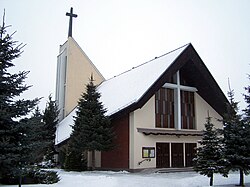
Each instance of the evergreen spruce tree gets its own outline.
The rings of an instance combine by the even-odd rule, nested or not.
[[[56,151],[55,150],[55,142],[56,126],[58,122],[58,118],[59,112],[58,107],[55,100],[54,102],[51,95],[50,94],[48,100],[43,116],[43,121],[45,125],[44,131],[48,132],[47,133],[46,137],[43,138],[48,142],[47,147],[45,151],[45,156],[47,160],[53,160],[53,157]]]
[[[247,176],[250,172],[250,87],[249,84],[246,88],[245,86],[246,94],[244,94],[244,98],[247,105],[245,109],[243,111],[243,125],[242,134],[243,140],[245,144],[245,163],[244,165],[248,166],[248,167],[244,169],[244,172]],[[248,79],[250,80],[250,75],[248,75]],[[244,181],[243,182],[244,184]]]
[[[42,120],[43,117],[38,107],[37,107],[31,117],[23,120],[24,121],[24,125],[26,128],[26,133],[25,140],[27,140],[27,146],[29,143],[29,146],[31,149],[29,153],[27,154],[30,156],[28,160],[31,163],[38,163],[42,161],[44,156],[45,149],[48,145],[49,142],[44,138],[47,136],[47,132],[43,129],[45,129],[45,125]]]
[[[22,123],[17,119],[19,119],[27,115],[38,103],[38,99],[30,100],[21,99],[17,99],[22,93],[30,88],[30,86],[24,85],[24,81],[27,76],[28,72],[24,71],[17,73],[12,74],[7,70],[15,65],[11,62],[20,56],[23,45],[21,44],[17,45],[17,42],[12,39],[13,34],[11,35],[6,33],[6,28],[3,17],[3,23],[0,27],[0,138],[0,179],[4,177],[10,177],[15,176],[20,173],[22,168],[25,161],[25,157],[27,146],[22,142],[25,132],[23,132]]]
[[[224,139],[223,137],[224,148],[225,146],[224,151],[225,157],[227,161],[225,166],[228,172],[231,170],[235,171],[239,170],[240,172],[240,179],[239,186],[244,186],[244,174],[248,174],[250,169],[250,162],[249,164],[250,159],[249,140],[250,138],[249,129],[246,125],[242,119],[241,115],[238,114],[238,102],[234,102],[234,92],[230,90],[228,93],[229,100],[230,102],[227,107],[227,111],[224,116],[223,121],[224,126],[223,133]]]
[[[71,145],[69,143],[67,150],[65,162],[64,166],[65,170],[70,171],[85,171],[87,170],[87,166],[86,151],[79,150],[73,146],[74,147],[70,146],[73,145],[71,141]]]
[[[246,88],[245,86],[245,89],[247,93],[245,95],[244,93],[244,98],[247,105],[245,109],[243,110],[244,114],[244,121],[249,127],[250,123],[250,86],[249,84]],[[250,80],[250,75],[248,75],[248,79]]]
[[[205,129],[203,133],[202,140],[198,143],[200,143],[200,147],[197,148],[197,154],[195,159],[194,160],[194,170],[202,175],[205,175],[210,178],[210,186],[213,186],[213,177],[214,173],[217,173],[222,172],[223,168],[223,158],[221,142],[218,132],[214,127],[214,126],[211,122],[211,117],[207,117],[207,119],[205,125]]]
[[[114,135],[111,126],[110,121],[108,116],[105,116],[106,109],[104,109],[103,105],[99,100],[101,95],[97,92],[96,87],[93,82],[92,75],[90,81],[86,88],[86,93],[83,93],[78,103],[78,106],[76,114],[75,123],[72,134],[71,134],[69,147],[74,147],[79,150],[81,150],[81,154],[86,151],[91,151],[92,162],[91,166],[93,171],[95,168],[95,151],[106,151],[111,150],[113,146],[112,142]]]
[[[70,171],[83,171],[87,170],[87,160],[86,156],[87,152],[85,146],[85,138],[83,137],[81,137],[81,126],[77,125],[79,126],[74,125],[72,128],[73,128],[73,131],[71,135],[66,149],[66,152],[65,159],[63,167],[64,165],[65,170]]]

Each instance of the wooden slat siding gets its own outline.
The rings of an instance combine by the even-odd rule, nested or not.
[[[104,152],[106,151],[101,152],[101,168],[106,169],[116,168],[119,169],[129,169],[129,115],[127,114],[118,119],[112,120],[111,123],[114,129],[115,134],[116,136],[114,139],[114,144],[115,146],[113,150]]]
[[[169,99],[170,97],[169,102],[169,110],[170,108],[169,112],[170,122],[169,126],[170,128],[174,128],[174,90],[169,89],[169,97],[170,95]]]
[[[156,127],[160,127],[160,117],[159,110],[160,106],[159,108],[160,93],[158,90],[155,95],[155,108],[156,118],[155,116],[156,120]]]
[[[157,128],[161,127],[161,122],[160,117],[161,119],[160,115],[161,117],[160,112],[160,90],[158,90],[155,95],[155,104],[156,110],[155,108],[156,116],[156,127],[159,127]]]
[[[174,128],[174,91],[175,90],[171,89],[162,88],[158,90],[155,95],[155,107],[156,115],[155,113],[156,119],[156,127],[161,128]]]
[[[190,119],[191,121],[191,125],[192,125],[190,129],[195,129],[195,117],[194,102],[194,94],[195,93],[191,94],[191,105],[190,103],[191,109],[191,114],[192,118]]]
[[[184,129],[193,129],[195,128],[194,121],[195,116],[194,109],[194,93],[192,92],[185,91],[181,91],[181,109],[182,127]]]

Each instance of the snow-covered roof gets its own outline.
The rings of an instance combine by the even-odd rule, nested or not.
[[[114,77],[103,82],[99,85],[97,89],[101,96],[100,100],[104,106],[107,110],[106,114],[110,116],[131,105],[139,101],[143,96],[151,87],[161,76],[171,64],[175,62],[179,55],[186,49],[189,44],[187,44],[175,50],[165,54],[152,60],[131,69]],[[75,108],[69,115],[60,122],[57,128],[56,137],[56,144],[58,144],[65,140],[69,138],[72,131],[71,125],[73,125],[74,121],[73,117],[77,113]]]
[[[107,107],[107,115],[111,115],[132,104],[138,101],[166,70],[170,66],[186,47],[188,45],[184,45],[186,46],[181,47],[160,57],[158,57],[150,61],[133,68],[132,69],[110,79],[103,82],[98,88],[98,90],[101,94],[100,100],[103,104],[106,109]]]
[[[58,125],[56,131],[55,145],[59,144],[65,140],[69,138],[72,131],[72,126],[74,123],[74,116],[76,116],[76,112],[77,106],[73,111],[62,120]]]

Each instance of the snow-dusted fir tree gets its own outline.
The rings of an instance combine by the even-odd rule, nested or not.
[[[244,94],[244,98],[246,103],[246,107],[243,111],[243,128],[242,133],[243,139],[245,146],[244,148],[245,152],[244,156],[245,156],[244,162],[245,161],[244,165],[249,167],[245,167],[243,170],[246,175],[250,173],[250,88],[249,84],[246,88],[245,86],[246,94]],[[248,75],[248,79],[250,80],[250,75]],[[241,173],[243,180],[243,173]],[[244,179],[242,183],[243,185],[244,183]]]
[[[22,141],[25,134],[21,125],[19,119],[27,115],[38,103],[38,99],[30,100],[21,99],[17,99],[17,96],[19,96],[24,92],[29,89],[29,86],[25,85],[24,81],[27,76],[28,72],[26,71],[22,71],[18,73],[10,73],[9,68],[13,67],[14,65],[12,61],[20,56],[23,45],[18,43],[12,39],[13,34],[7,34],[6,29],[3,18],[3,23],[0,27],[0,179],[3,177],[10,177],[15,176],[20,173],[20,169],[25,160],[24,159],[26,153],[27,147]]]
[[[246,88],[245,86],[245,89],[247,93],[245,95],[244,93],[244,98],[247,105],[245,109],[243,110],[244,114],[244,122],[248,125],[250,125],[250,86],[249,84]],[[250,75],[248,75],[248,78],[250,82]]]
[[[213,186],[213,177],[214,173],[217,173],[222,172],[223,168],[223,156],[222,151],[221,140],[218,135],[219,135],[218,131],[215,129],[213,124],[211,121],[211,117],[208,116],[206,120],[205,127],[201,141],[199,141],[200,145],[197,149],[197,154],[195,159],[194,160],[194,170],[202,175],[204,175],[210,178],[210,186]]]
[[[68,144],[67,150],[65,158],[64,166],[63,166],[65,170],[70,171],[83,171],[87,170],[87,159],[86,151],[82,149],[81,149],[75,144],[73,143],[79,143],[75,141],[77,139],[73,138],[72,138]]]
[[[103,105],[99,100],[101,96],[97,91],[96,87],[93,82],[93,77],[91,76],[90,82],[86,86],[86,93],[83,93],[79,100],[76,114],[75,123],[73,127],[73,131],[70,138],[69,146],[69,150],[75,147],[80,150],[81,150],[81,154],[86,151],[90,151],[91,153],[92,162],[91,166],[93,171],[95,168],[95,151],[106,151],[110,150],[113,146],[112,142],[114,135],[110,122],[109,116],[105,116],[106,109],[104,109]]]
[[[27,156],[29,156],[26,161],[27,161],[27,165],[29,163],[34,164],[32,163],[37,163],[42,161],[44,156],[44,151],[48,143],[45,138],[47,136],[47,132],[44,130],[45,128],[42,118],[43,117],[38,107],[37,107],[30,118],[26,118],[22,120],[21,121],[23,125],[22,125],[25,130],[25,135],[23,139],[23,140],[27,142],[25,144],[31,149],[27,152]]]
[[[229,104],[227,106],[227,111],[224,116],[223,121],[224,126],[223,133],[224,138],[223,139],[224,147],[224,151],[225,157],[227,161],[225,166],[228,172],[231,170],[236,171],[234,170],[239,170],[240,172],[240,180],[239,185],[242,186],[244,185],[244,173],[248,174],[250,170],[250,147],[249,149],[250,134],[248,125],[242,120],[241,115],[238,114],[238,102],[234,102],[234,93],[231,89],[228,93],[229,100]]]
[[[55,153],[55,142],[56,126],[58,122],[58,118],[59,112],[58,107],[55,100],[54,102],[52,99],[52,97],[53,96],[49,95],[47,103],[43,115],[44,129],[47,133],[46,137],[44,137],[48,144],[45,150],[45,152],[44,154],[47,160],[53,160],[53,157]]]

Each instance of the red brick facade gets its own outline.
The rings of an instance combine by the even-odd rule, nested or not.
[[[110,169],[110,168],[115,169],[129,169],[129,115],[126,115],[118,119],[112,120],[112,125],[114,129],[116,137],[115,136],[114,143],[115,147],[112,151],[104,152],[101,153],[101,168],[105,168]]]

